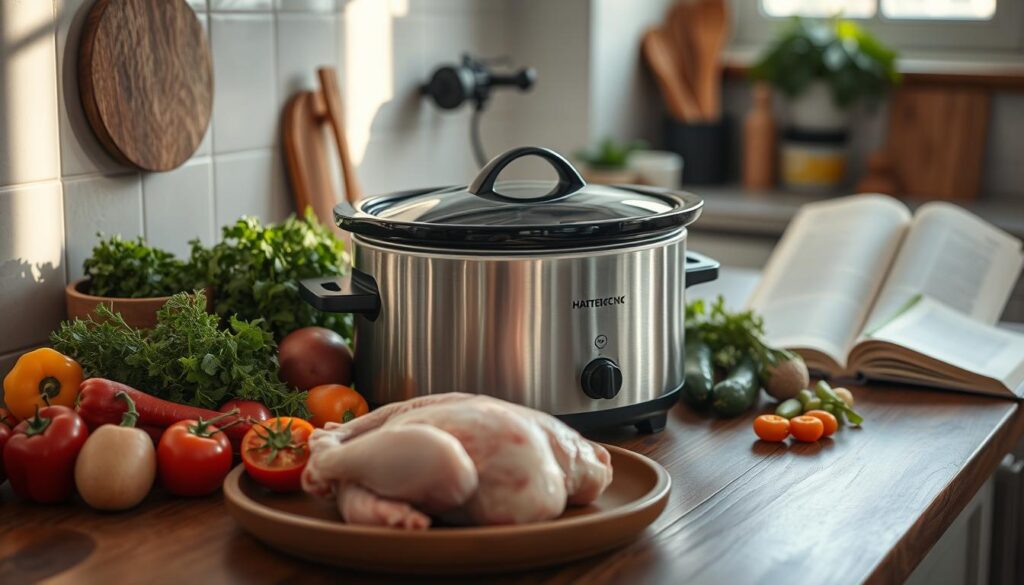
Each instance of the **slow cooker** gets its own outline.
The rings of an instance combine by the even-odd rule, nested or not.
[[[579,429],[630,424],[647,433],[663,429],[667,410],[675,403],[684,382],[685,287],[717,278],[718,263],[686,250],[686,226],[698,219],[704,202],[690,193],[638,186],[588,185],[566,159],[550,149],[522,146],[492,159],[468,187],[421,189],[367,198],[351,206],[343,202],[334,211],[338,227],[352,234],[352,268],[345,278],[314,278],[300,282],[302,298],[322,311],[355,313],[355,385],[372,404],[383,404],[428,394],[458,391],[490,395],[554,414]],[[507,165],[524,156],[538,156],[554,167],[558,182],[497,180]]]

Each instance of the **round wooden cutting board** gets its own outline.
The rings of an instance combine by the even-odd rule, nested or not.
[[[178,167],[192,155],[200,144],[210,120],[213,99],[211,58],[205,34],[195,14],[184,0],[97,0],[90,11],[83,30],[79,59],[79,86],[84,109],[91,126],[106,149],[119,161],[148,171],[165,171]]]

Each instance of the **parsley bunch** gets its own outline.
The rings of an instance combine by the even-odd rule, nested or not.
[[[726,310],[724,298],[720,295],[710,306],[700,299],[693,301],[686,306],[686,336],[697,336],[712,349],[714,363],[720,367],[730,369],[745,355],[749,355],[757,361],[762,371],[783,361],[796,358],[795,354],[787,350],[774,348],[766,344],[763,339],[765,333],[762,317],[749,310],[731,313]]]
[[[298,281],[305,278],[343,274],[348,264],[344,243],[309,212],[302,220],[293,216],[277,225],[262,225],[257,218],[244,217],[222,229],[223,240],[208,250],[194,241],[191,262],[199,274],[201,283],[215,288],[215,312],[225,318],[234,315],[243,320],[257,320],[279,340],[292,331],[307,326],[322,326],[336,331],[351,341],[351,316],[320,312],[299,297]]]
[[[229,329],[220,329],[218,316],[207,314],[205,294],[198,292],[174,294],[157,314],[157,325],[151,330],[135,329],[104,305],[97,307],[95,316],[65,322],[50,336],[55,349],[78,360],[88,376],[102,376],[128,385],[163,399],[212,410],[233,397],[259,401],[278,415],[304,415],[305,392],[292,392],[279,380],[275,341],[258,321],[245,321],[231,316]]]
[[[194,287],[188,266],[169,252],[147,245],[142,237],[132,240],[126,240],[116,235],[104,240],[101,233],[96,235],[101,239],[83,265],[85,274],[90,278],[90,294],[105,297],[138,298],[168,296]]]

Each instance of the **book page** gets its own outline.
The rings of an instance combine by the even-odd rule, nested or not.
[[[861,330],[869,310],[893,259],[910,219],[910,213],[901,202],[883,195],[858,195],[806,205],[797,213],[768,262],[761,282],[748,305],[764,317],[768,342],[776,346],[799,350],[810,350],[805,357],[822,354],[831,360],[831,365],[808,359],[809,368],[827,371],[845,367],[847,353]]]
[[[961,208],[945,202],[932,202],[919,207],[864,331],[869,331],[878,326],[916,295],[924,294],[982,323],[993,324],[999,319],[1020,274],[1024,258],[1020,240],[994,227]]]
[[[926,371],[940,380],[937,385],[977,391],[993,390],[992,380],[1002,392],[1013,393],[1024,381],[1024,335],[983,323],[932,298],[923,297],[896,317],[868,335],[853,353],[852,359],[870,377],[873,370],[888,369],[893,376],[902,373],[904,379],[912,381]],[[917,356],[890,351],[872,351],[871,344],[879,340],[911,351]],[[885,366],[885,363],[895,359],[904,363]]]

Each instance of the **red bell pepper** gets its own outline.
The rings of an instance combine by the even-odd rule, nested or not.
[[[99,378],[89,378],[81,384],[78,399],[78,412],[90,428],[94,430],[104,424],[119,424],[127,409],[126,401],[116,398],[117,392],[124,392],[135,402],[139,415],[137,426],[145,431],[158,442],[165,429],[182,420],[209,420],[223,413],[185,405],[163,400],[115,381]],[[236,448],[252,425],[245,419],[227,428],[228,423],[233,423],[238,416],[230,416],[223,419],[224,432]]]
[[[55,503],[63,501],[71,496],[74,486],[74,469],[77,456],[88,437],[88,430],[84,421],[74,410],[64,406],[49,406],[38,410],[35,416],[18,423],[3,450],[4,465],[14,491],[20,497],[39,503]]]
[[[4,408],[0,408],[0,485],[6,480],[6,476],[3,461],[3,450],[6,443],[12,434],[14,428],[18,423],[17,419]]]

